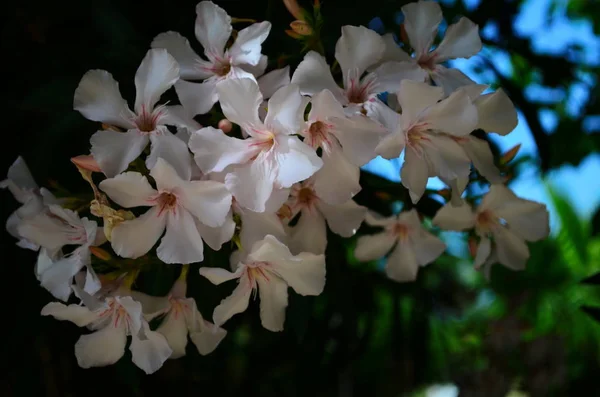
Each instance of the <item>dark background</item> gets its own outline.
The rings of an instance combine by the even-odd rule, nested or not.
[[[189,396],[212,392],[221,395],[307,396],[417,395],[425,385],[450,382],[458,385],[463,396],[504,396],[515,386],[533,396],[594,394],[600,369],[600,336],[594,317],[598,318],[598,286],[580,283],[597,272],[600,255],[598,216],[580,220],[566,199],[557,194],[552,198],[562,221],[558,234],[534,246],[528,270],[518,274],[497,270],[491,286],[478,278],[465,281],[457,270],[461,259],[446,254],[411,285],[397,285],[376,272],[376,265],[364,266],[351,261],[350,244],[331,235],[328,252],[328,286],[322,298],[291,297],[285,333],[273,334],[260,327],[256,305],[227,324],[230,334],[214,353],[204,358],[191,348],[185,358],[168,362],[154,375],[146,376],[125,358],[112,367],[84,370],[77,367],[72,347],[82,331],[74,325],[39,316],[39,311],[52,297],[36,283],[33,270],[36,254],[16,247],[12,238],[2,231],[3,319],[4,330],[0,394],[8,396],[40,395],[47,396],[153,395],[164,392]],[[188,37],[199,54],[201,50],[193,35],[196,1],[29,1],[5,5],[2,32],[3,79],[1,176],[19,154],[25,158],[40,186],[57,181],[71,191],[87,189],[68,158],[88,152],[88,139],[98,126],[72,110],[73,93],[82,75],[89,69],[109,70],[120,84],[124,98],[134,99],[133,76],[154,35],[173,29]],[[442,9],[448,22],[463,14],[482,26],[492,22],[499,28],[496,40],[484,40],[486,47],[508,52],[515,73],[503,76],[491,61],[482,60],[483,67],[516,103],[534,138],[538,156],[521,158],[515,174],[531,168],[543,175],[566,164],[576,165],[600,147],[599,135],[582,128],[587,115],[599,115],[597,84],[576,117],[561,111],[561,101],[549,106],[558,113],[558,125],[550,135],[541,124],[539,110],[550,105],[523,94],[530,83],[564,90],[580,80],[582,71],[597,79],[597,65],[588,65],[577,56],[586,50],[572,46],[557,54],[537,53],[529,40],[516,34],[512,24],[524,1],[483,1],[479,6],[468,11],[460,0]],[[273,27],[262,51],[270,56],[270,69],[287,62],[294,66],[302,57],[300,44],[283,33],[293,19],[280,1],[217,1],[231,16],[272,21]],[[322,2],[323,21],[322,39],[329,61],[342,24],[366,25],[375,17],[380,17],[387,31],[399,32],[393,16],[405,2],[388,0],[358,1],[327,0]],[[230,287],[214,287],[191,272],[199,306],[206,318]],[[597,1],[572,1],[567,8],[569,18],[591,20],[598,29],[600,10]],[[363,203],[378,206],[368,192],[397,193],[398,185],[365,175]],[[176,269],[156,269],[154,293],[163,293],[177,273]],[[0,192],[0,219],[5,220],[17,206],[8,192]],[[492,291],[493,303],[482,309],[477,306],[482,294]],[[223,255],[214,254],[207,261],[223,261]],[[299,2],[309,9],[311,2]]]

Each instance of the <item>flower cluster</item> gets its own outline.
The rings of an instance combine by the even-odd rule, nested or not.
[[[208,0],[196,6],[195,36],[205,52],[198,56],[187,39],[174,31],[157,35],[135,74],[136,97],[132,108],[121,95],[118,84],[107,70],[92,70],[84,75],[74,94],[74,109],[102,126],[90,138],[90,154],[72,159],[94,192],[93,200],[75,208],[68,197],[57,197],[35,183],[21,157],[13,164],[1,186],[8,187],[22,206],[8,218],[7,228],[21,247],[39,251],[35,272],[42,286],[63,303],[76,298],[79,304],[49,303],[41,312],[95,331],[81,337],[74,348],[79,365],[85,368],[113,364],[123,356],[129,335],[133,362],[148,374],[158,370],[167,359],[184,355],[189,336],[201,355],[212,352],[227,334],[222,327],[230,317],[245,311],[258,290],[261,324],[270,331],[284,330],[289,286],[299,295],[320,295],[325,286],[328,231],[349,239],[364,223],[384,229],[376,234],[358,236],[354,256],[363,262],[386,257],[386,275],[397,282],[415,281],[419,267],[431,263],[445,251],[446,245],[425,227],[415,207],[385,219],[353,201],[361,189],[359,168],[379,155],[390,160],[405,154],[400,178],[410,197],[406,204],[411,207],[425,195],[428,178],[437,176],[452,189],[446,205],[433,216],[432,225],[446,230],[473,230],[479,241],[474,266],[487,269],[496,262],[515,270],[524,268],[529,252],[525,241],[536,241],[548,235],[548,213],[543,205],[517,198],[505,185],[506,177],[497,167],[487,141],[471,134],[476,130],[506,135],[517,125],[516,109],[503,91],[476,84],[458,70],[442,66],[449,59],[468,58],[482,49],[477,26],[465,17],[448,27],[442,41],[432,50],[442,16],[438,3],[423,0],[403,6],[405,40],[401,48],[392,34],[382,36],[362,26],[343,26],[335,48],[336,77],[322,54],[310,50],[291,74],[290,66],[265,73],[268,61],[261,48],[272,27],[266,20],[234,32],[230,15]],[[215,285],[236,279],[234,291],[213,310],[212,323],[204,319],[187,293],[186,279],[190,265],[204,262],[204,243],[217,252],[230,240],[236,243],[229,269],[201,266],[198,273]],[[150,261],[181,266],[181,274],[166,297],[151,296],[135,290],[136,264]],[[473,174],[492,185],[474,211],[477,200],[461,198]],[[94,264],[117,256],[129,265],[111,279]],[[218,127],[200,125],[194,117],[223,112]],[[181,105],[161,103],[161,96],[173,87]],[[162,319],[155,330],[148,321]]]

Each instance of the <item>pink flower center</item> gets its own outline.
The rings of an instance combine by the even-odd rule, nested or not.
[[[164,111],[164,106],[160,106],[152,110],[148,110],[143,104],[141,110],[137,116],[134,121],[137,127],[140,132],[150,133],[156,130],[158,123],[159,118],[163,117]]]
[[[165,211],[174,211],[177,205],[177,196],[169,192],[162,192],[156,200],[158,205],[160,209],[159,214],[161,214]]]
[[[390,232],[400,240],[403,240],[407,238],[409,234],[410,230],[410,229],[407,225],[399,223],[398,223],[391,225]]]
[[[362,80],[358,78],[354,77],[349,77],[347,82],[346,87],[345,93],[349,103],[354,104],[361,104],[366,102],[369,100],[369,96],[373,93],[376,85],[376,80],[374,74],[367,74]]]
[[[417,60],[418,65],[422,68],[426,70],[432,71],[435,69],[436,65],[435,54],[430,53],[426,53],[426,54],[421,55]]]
[[[306,132],[307,139],[307,143],[311,146],[315,148],[322,147],[326,151],[330,151],[332,143],[331,136],[329,129],[333,127],[332,125],[322,121],[316,121],[311,124],[309,128]]]
[[[496,226],[500,224],[500,220],[491,210],[485,210],[480,212],[476,215],[476,219],[477,229],[484,233],[491,232]]]

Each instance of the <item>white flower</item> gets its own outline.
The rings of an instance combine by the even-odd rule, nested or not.
[[[417,2],[407,4],[401,8],[404,15],[404,28],[414,53],[412,58],[402,50],[396,44],[392,34],[384,35],[385,51],[382,60],[405,62],[409,65],[408,69],[417,69],[425,71],[436,85],[443,87],[446,94],[448,95],[460,86],[474,83],[471,79],[457,69],[447,68],[440,64],[452,59],[461,58],[469,58],[481,51],[482,45],[479,35],[479,27],[466,17],[461,17],[458,22],[449,26],[441,43],[431,52],[431,48],[438,30],[438,26],[443,18],[440,6],[437,2],[421,0]]]
[[[476,128],[481,129],[489,133],[496,133],[503,136],[507,135],[516,128],[518,121],[518,117],[516,109],[513,103],[502,88],[490,93],[482,94],[489,86],[480,84],[474,84],[461,87],[469,96],[477,109],[478,115],[478,122]]]
[[[333,232],[343,237],[350,237],[354,235],[365,217],[367,208],[358,205],[350,198],[341,203],[331,203],[321,192],[320,187],[335,183],[327,173],[322,173],[323,169],[308,180],[293,186],[288,204],[290,209],[289,220],[293,219],[297,214],[301,214],[297,224],[290,230],[290,246],[293,253],[310,252],[316,254],[324,254],[327,244],[327,234],[326,221]]]
[[[270,32],[271,24],[267,22],[256,23],[239,31],[235,40],[229,49],[224,48],[232,33],[231,18],[222,8],[209,1],[201,1],[196,8],[197,17],[195,28],[196,37],[203,47],[206,60],[197,55],[192,49],[187,39],[175,32],[168,32],[158,35],[150,45],[154,48],[164,48],[175,57],[180,66],[182,79],[175,86],[179,99],[190,115],[206,114],[219,99],[219,95],[216,89],[216,84],[225,79],[245,77],[252,78],[263,74],[267,64],[267,57],[261,54],[261,47]],[[185,80],[205,80],[201,83],[193,83]]]
[[[145,317],[148,321],[155,318],[162,317],[162,321],[156,331],[164,336],[172,351],[170,358],[174,359],[184,356],[189,336],[201,355],[206,355],[213,352],[228,332],[204,319],[198,310],[194,299],[186,297],[187,286],[184,278],[180,278],[174,285],[167,297],[154,297],[135,291],[131,291],[131,295],[142,304],[142,308]]]
[[[74,109],[79,111],[82,115],[91,120],[126,129],[124,133],[109,129],[96,132],[91,138],[91,153],[102,170],[108,177],[112,177],[125,170],[131,162],[139,156],[150,141],[152,145],[150,154],[146,159],[147,168],[152,168],[159,156],[169,161],[183,178],[190,178],[190,156],[185,143],[168,131],[166,125],[186,127],[195,129],[200,126],[190,118],[185,117],[182,106],[155,106],[162,94],[170,88],[179,78],[179,68],[173,57],[162,49],[151,49],[146,55],[135,75],[136,97],[134,111],[130,110],[126,102],[121,96],[118,84],[109,72],[102,70],[91,70],[85,74],[75,92]]]
[[[56,298],[67,302],[70,295],[74,276],[85,266],[87,273],[84,289],[88,293],[92,294],[98,291],[101,285],[91,265],[91,255],[89,247],[101,244],[106,241],[102,233],[97,234],[98,229],[95,221],[79,217],[76,212],[52,204],[47,209],[30,218],[24,220],[17,229],[20,235],[42,247],[39,256],[36,268],[36,274],[41,284],[45,288]],[[68,245],[78,246],[67,255],[62,255],[62,248]]]
[[[395,125],[389,125],[393,132],[381,140],[376,151],[386,159],[397,158],[406,146],[405,159],[401,172],[402,183],[409,190],[412,201],[417,202],[425,191],[427,180],[430,176],[438,176],[447,181],[469,176],[471,160],[454,138],[467,136],[475,129],[478,120],[477,110],[464,90],[459,90],[443,100],[443,92],[441,88],[407,80],[401,82],[398,100],[402,108],[402,115],[395,114]]]
[[[545,205],[528,200],[519,198],[509,189],[505,185],[495,184],[485,196],[475,211],[466,203],[460,206],[447,204],[439,210],[433,219],[433,223],[443,229],[450,230],[465,230],[474,228],[477,235],[481,238],[475,260],[475,265],[478,269],[485,264],[488,271],[491,264],[497,262],[513,270],[523,270],[530,255],[526,241],[536,241],[546,238],[549,234],[549,215]]]
[[[348,107],[348,113],[354,113],[360,111],[364,103],[370,101],[378,101],[375,96],[381,92],[396,91],[399,84],[402,79],[424,80],[426,73],[419,69],[408,70],[404,64],[396,62],[386,62],[372,72],[362,77],[366,69],[379,61],[385,50],[385,45],[381,36],[366,27],[346,25],[342,27],[342,34],[335,47],[335,57],[339,64],[343,75],[343,89],[337,86],[324,57],[313,51],[308,52],[293,74],[291,82],[299,85],[302,94],[312,96],[325,89],[329,90],[341,104]]]
[[[291,81],[290,76],[290,68],[289,65],[282,68],[273,70],[265,74],[256,80],[263,98],[263,100],[259,108],[259,117],[264,120],[266,116],[268,107],[267,99],[271,98],[279,89],[289,85]],[[246,137],[247,133],[243,136]]]
[[[368,214],[365,222],[370,225],[384,227],[384,231],[374,235],[362,236],[358,239],[355,254],[356,258],[363,261],[374,260],[382,257],[391,251],[391,254],[387,257],[385,270],[388,277],[396,281],[405,282],[416,280],[419,266],[424,266],[432,262],[444,252],[446,246],[440,239],[425,230],[422,225],[416,210],[412,209],[389,218],[377,218]]]
[[[0,188],[7,188],[21,205],[18,209],[13,212],[8,218],[6,222],[6,228],[9,234],[18,239],[17,245],[22,248],[30,249],[36,251],[39,249],[39,245],[21,236],[18,230],[20,224],[26,219],[33,217],[46,209],[48,204],[58,204],[59,201],[49,191],[44,188],[40,189],[31,174],[23,158],[19,156],[9,168],[7,175],[7,179],[0,181]]]
[[[376,157],[375,149],[381,138],[387,131],[376,122],[361,114],[346,116],[342,107],[329,90],[324,90],[311,97],[311,108],[305,127],[300,133],[306,138],[304,142],[315,148],[321,148],[324,165],[319,173],[323,176],[317,181],[320,195],[331,204],[341,204],[346,202],[360,191],[359,177],[360,173],[359,167]]]
[[[314,149],[299,140],[294,134],[302,128],[306,101],[300,94],[297,85],[288,85],[278,90],[269,101],[268,112],[263,123],[258,116],[258,109],[263,99],[256,82],[250,79],[227,79],[217,85],[222,109],[227,118],[238,125],[248,134],[249,138],[242,140],[225,135],[222,131],[211,127],[201,129],[192,134],[189,144],[197,164],[204,173],[227,171],[225,183],[239,204],[244,207],[257,212],[263,212],[267,209],[266,204],[276,190],[289,188],[295,183],[308,178],[321,167],[323,162],[317,155]],[[282,195],[278,208],[287,199],[287,195]]]
[[[85,368],[104,366],[116,363],[124,354],[128,334],[132,336],[130,348],[133,363],[140,368],[147,374],[157,371],[171,354],[171,349],[162,334],[150,330],[148,323],[142,318],[142,305],[128,296],[120,296],[108,297],[102,302],[88,296],[84,298],[86,306],[72,304],[67,306],[56,302],[49,303],[41,311],[41,315],[51,315],[57,319],[70,321],[80,327],[86,326],[95,332],[81,336],[75,345],[75,356],[80,367]]]
[[[271,235],[254,244],[248,256],[239,263],[234,273],[220,268],[200,268],[200,274],[216,285],[234,279],[238,279],[238,285],[230,296],[224,299],[214,310],[213,319],[216,325],[221,325],[234,315],[243,312],[247,309],[252,292],[257,290],[260,298],[260,316],[263,327],[272,331],[282,331],[285,320],[285,312],[288,302],[288,286],[293,288],[299,295],[319,295],[323,290],[325,282],[325,256],[306,253],[293,256],[287,247]]]
[[[112,247],[119,256],[130,258],[137,258],[147,253],[154,245],[166,229],[166,233],[157,249],[157,255],[164,263],[190,263],[203,261],[203,246],[202,239],[206,227],[217,228],[226,222],[231,204],[231,195],[223,184],[215,181],[190,181],[180,178],[171,165],[159,158],[149,174],[156,180],[157,189],[152,188],[145,176],[136,172],[126,172],[101,182],[99,186],[115,202],[125,208],[148,206],[152,208],[134,220],[122,222],[112,230]]]

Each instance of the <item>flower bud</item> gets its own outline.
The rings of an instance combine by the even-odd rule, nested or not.
[[[88,171],[95,172],[102,172],[98,164],[92,155],[81,155],[71,158],[71,162],[75,164],[78,167]]]
[[[313,34],[313,30],[310,25],[306,22],[301,20],[296,20],[291,23],[290,22],[290,26],[294,32],[302,36],[309,36]]]
[[[102,260],[107,261],[111,259],[112,257],[109,252],[99,247],[91,246],[90,245],[89,249],[92,254],[93,255],[98,258]]]
[[[230,132],[231,132],[232,128],[233,127],[231,122],[229,120],[225,119],[221,119],[218,123],[218,128],[220,129],[226,134]]]
[[[507,164],[515,158],[521,146],[521,144],[520,143],[515,146],[502,155],[502,156],[499,161],[500,165],[505,165]]]

